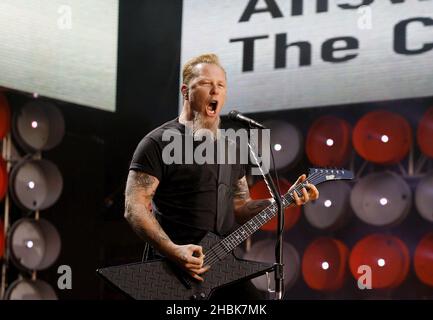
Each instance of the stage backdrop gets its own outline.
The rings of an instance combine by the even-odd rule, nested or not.
[[[111,111],[115,111],[116,92],[118,16],[118,0],[7,0],[0,0],[0,86],[16,89],[27,92],[35,92],[48,97]]]
[[[227,71],[229,87],[228,98],[224,112],[234,109],[245,112],[255,112],[353,103],[428,96],[433,95],[433,0],[347,0],[335,1],[319,0],[315,1],[289,0],[210,0],[204,5],[202,0],[183,0],[181,63],[191,57],[206,52],[213,52],[219,55]]]

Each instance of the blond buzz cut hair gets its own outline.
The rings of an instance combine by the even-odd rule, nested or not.
[[[219,59],[217,55],[212,53],[206,53],[208,54],[203,54],[196,57],[194,57],[190,59],[184,64],[182,72],[182,76],[183,80],[182,83],[188,85],[193,78],[197,76],[196,72],[195,71],[195,66],[202,63],[212,64],[216,65],[221,68],[224,72],[225,75],[226,73],[224,69],[220,63]]]

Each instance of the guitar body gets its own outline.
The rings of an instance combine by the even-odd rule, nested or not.
[[[98,269],[97,273],[134,299],[147,300],[178,300],[201,299],[209,299],[213,291],[221,287],[238,281],[250,279],[271,271],[273,264],[245,260],[237,258],[232,252],[221,260],[214,263],[210,269],[203,275],[204,281],[202,282],[196,280],[164,258],[150,261],[129,264]],[[221,241],[221,237],[209,232],[205,236],[199,243],[203,248],[205,253],[214,245]]]

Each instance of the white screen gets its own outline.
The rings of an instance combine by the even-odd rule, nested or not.
[[[0,0],[0,86],[38,94],[44,96],[115,112],[117,61],[118,13],[118,0]]]
[[[228,74],[228,95],[224,113],[234,109],[244,112],[253,112],[323,106],[427,96],[433,96],[433,24],[433,0],[407,0],[399,3],[395,0],[381,0],[369,1],[355,0],[325,1],[303,0],[303,12],[298,14],[300,0],[235,0],[184,0],[183,7],[182,42],[181,63],[196,55],[209,52],[217,53]],[[322,47],[327,40],[341,37],[355,38],[358,48],[334,53],[336,58],[355,53],[355,58],[342,62],[333,62],[323,59]],[[304,65],[300,66],[300,50],[294,46],[285,50],[286,66],[276,68],[277,34],[285,34],[285,43],[308,42],[311,48],[311,62],[304,56]],[[394,34],[395,25],[411,18],[425,19],[427,24],[416,21],[407,24],[407,40],[405,46],[407,50],[415,51],[424,47],[427,51],[411,54],[398,53],[394,48],[394,43],[398,43]],[[253,70],[243,71],[244,41],[234,41],[232,39],[265,36],[254,42]],[[249,15],[248,21],[239,22],[249,4],[253,4],[254,11],[267,10]],[[344,9],[340,6],[346,4],[356,5],[371,2],[367,8]],[[328,4],[327,11],[317,12],[317,3]],[[279,15],[275,15],[275,10],[271,12],[269,3],[277,7]],[[335,42],[336,48],[345,43]],[[297,10],[292,4],[298,4]]]

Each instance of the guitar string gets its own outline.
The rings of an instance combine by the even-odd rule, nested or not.
[[[241,243],[247,239],[243,240],[237,244],[236,242],[240,240],[233,239],[233,234],[237,232],[240,229],[247,225],[248,222],[233,232],[227,237],[217,244],[215,249],[211,248],[211,255],[205,265],[211,265],[221,259],[217,256],[220,254],[225,255],[229,253]],[[317,171],[305,180],[310,183],[315,184],[320,180],[315,180],[322,175],[324,172]],[[300,193],[305,186],[305,181],[295,187],[291,191],[287,193],[291,196],[292,203],[294,199],[292,195],[294,191]],[[226,238],[230,243],[231,245],[235,245],[233,249],[228,251],[224,249],[224,247],[220,245]],[[261,211],[262,212],[270,208],[275,206],[275,202]],[[253,233],[258,230],[257,226],[258,225],[254,224],[253,228]],[[249,220],[250,221],[257,217],[261,213],[259,213]],[[256,226],[257,230],[254,230]],[[283,199],[283,204],[285,201]],[[290,205],[291,203],[287,204]]]
[[[214,250],[212,250],[213,255],[209,259],[205,265],[210,265],[216,262],[221,259],[217,256],[222,253],[223,257],[234,249],[228,251],[221,246],[221,241]],[[244,226],[247,226],[247,224],[244,224],[223,240],[228,240],[231,245],[234,246],[233,248],[237,247],[241,243],[246,240],[244,239],[239,242],[239,239],[233,239],[233,235]],[[316,178],[321,175],[323,171],[321,172],[316,172],[306,179],[309,182],[314,184],[320,180],[316,180]],[[293,194],[294,191],[300,193],[302,188],[305,187],[305,181],[293,189],[291,192]],[[261,211],[262,212],[266,210],[272,210],[266,214],[270,214],[275,207],[273,202],[273,204],[269,206]],[[254,223],[249,225],[251,226],[254,225],[252,231],[255,232],[258,230],[258,226]],[[291,197],[291,201],[295,200],[290,193],[288,193]],[[258,216],[260,213],[250,219],[250,221]],[[258,221],[260,225],[260,223],[264,224],[263,221]],[[287,202],[285,198],[282,203]],[[253,230],[255,226],[256,230]]]
[[[246,240],[244,239],[238,243],[239,239],[233,239],[233,235],[239,230],[248,224],[244,224],[244,225],[240,227],[229,235],[223,241],[227,239],[233,247],[230,251],[225,250],[223,246],[219,246],[222,242],[222,241],[216,245],[219,247],[212,251],[211,256],[205,265],[210,265],[221,259],[217,255],[222,253],[224,256],[231,252],[235,248],[241,243]],[[314,172],[311,176],[306,179],[306,181],[315,184],[321,180],[317,178],[323,174],[329,173],[323,169],[318,169],[318,171]],[[286,193],[283,197],[288,194],[291,196],[291,201],[295,200],[292,195],[293,191],[296,191],[300,193],[301,189],[304,187],[306,182],[304,181],[293,189],[291,193]],[[255,233],[258,229],[255,223],[251,233]],[[274,207],[274,203],[261,211],[262,212],[268,210],[271,206]],[[250,219],[250,221],[258,216],[260,213]],[[341,170],[343,174],[345,170]],[[261,221],[257,221],[260,223],[263,223]],[[333,171],[329,172],[333,174]],[[256,230],[253,230],[255,226]],[[335,171],[340,171],[339,169]],[[337,178],[333,180],[338,180]],[[285,200],[284,198],[283,204]]]
[[[224,249],[224,247],[220,245],[222,241],[216,245],[219,246],[212,251],[213,255],[209,259],[205,265],[211,265],[221,259],[217,256],[222,253],[224,256],[230,252],[231,250],[228,251]],[[229,235],[223,241],[227,239],[234,248],[244,241],[245,239],[240,242],[236,245],[236,241],[240,241],[238,240],[232,239],[232,235],[242,228],[247,225],[247,222]],[[313,173],[309,178],[305,179],[310,182],[310,183],[318,177],[322,172]],[[305,187],[305,182],[303,182],[296,187],[290,192],[292,193],[295,191],[300,192],[303,187]],[[261,211],[262,212],[271,208],[271,207],[275,207],[275,203],[274,203]],[[255,223],[253,229],[252,228],[253,233],[258,230],[257,225]],[[249,220],[250,221],[257,217],[260,213]],[[291,200],[294,200],[293,196],[289,193],[292,198]],[[256,226],[257,230],[253,230]],[[317,182],[315,180],[313,184]]]

